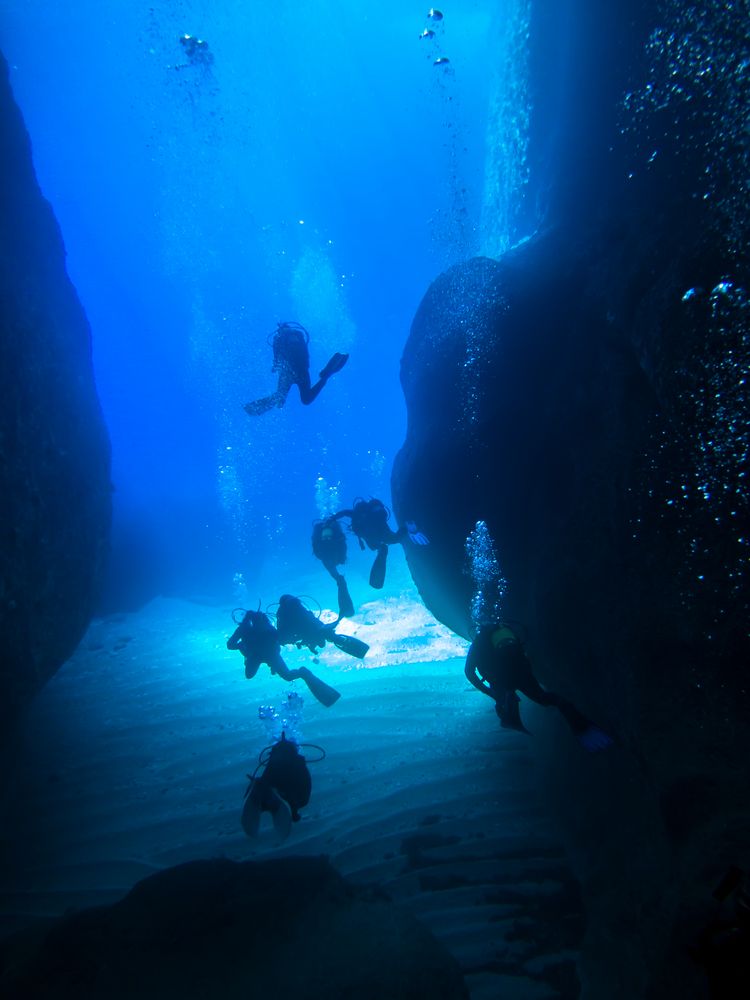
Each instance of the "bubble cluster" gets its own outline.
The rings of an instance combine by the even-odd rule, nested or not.
[[[502,599],[507,589],[507,583],[501,571],[494,544],[486,523],[480,519],[466,539],[465,546],[468,566],[467,571],[473,582],[473,592],[470,608],[470,617],[473,627],[477,632],[484,623],[500,620]]]
[[[488,120],[483,196],[480,253],[492,257],[499,257],[520,238],[529,234],[518,229],[525,201],[530,175],[528,152],[531,112],[531,97],[529,77],[531,0],[505,0],[502,18],[498,19],[495,26],[497,38],[496,49],[504,54],[493,67],[493,82],[487,114]]]
[[[660,26],[651,33],[646,46],[647,77],[642,85],[625,95],[623,133],[633,141],[632,175],[668,169],[670,178],[688,205],[701,206],[701,234],[706,251],[699,265],[704,286],[692,284],[679,290],[679,306],[670,353],[674,361],[663,403],[668,424],[654,433],[647,477],[647,501],[655,507],[662,525],[680,543],[685,556],[683,578],[677,582],[683,603],[690,607],[698,598],[710,597],[715,619],[728,619],[747,600],[745,591],[750,571],[748,469],[750,449],[750,407],[747,390],[750,377],[750,281],[746,253],[750,205],[750,0],[712,0],[696,5],[664,0],[658,6]],[[640,525],[636,518],[633,536],[638,537]]]
[[[459,376],[459,397],[461,401],[460,422],[469,433],[480,420],[483,400],[482,377],[491,363],[497,363],[498,339],[494,325],[490,327],[490,318],[484,302],[476,302],[472,297],[470,289],[463,300],[461,313],[455,317],[454,322],[459,329],[464,346],[464,353]],[[507,310],[507,304],[497,295],[494,304],[494,317]]]
[[[652,169],[665,151],[685,167],[691,197],[711,204],[713,225],[722,235],[727,253],[734,257],[741,256],[745,250],[750,189],[750,0],[705,0],[699,6],[673,0],[664,0],[658,5],[660,26],[651,33],[646,46],[647,81],[623,97],[626,117],[622,130],[637,140],[633,172]]]
[[[297,692],[291,691],[279,705],[258,705],[258,717],[264,729],[267,743],[272,744],[281,739],[283,733],[286,738],[298,743],[302,741],[302,731],[304,700]]]
[[[340,488],[341,484],[337,482],[331,486],[321,473],[316,478],[314,490],[316,507],[321,519],[328,517],[337,512],[341,507]]]

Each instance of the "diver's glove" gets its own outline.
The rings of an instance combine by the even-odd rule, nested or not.
[[[406,521],[406,527],[408,536],[411,542],[417,545],[424,546],[429,545],[429,540],[426,535],[419,531],[414,521]]]

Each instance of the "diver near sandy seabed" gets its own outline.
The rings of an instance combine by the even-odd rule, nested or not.
[[[571,703],[554,692],[545,690],[533,675],[531,663],[519,638],[508,624],[497,622],[482,626],[471,644],[466,658],[465,675],[472,685],[495,701],[495,709],[502,727],[528,733],[520,718],[518,691],[539,705],[557,707],[579,742],[587,751],[594,752],[606,749],[614,742],[611,737],[577,710]]]
[[[339,612],[339,618],[346,617],[353,617],[355,611],[345,577],[337,568],[345,563],[347,556],[346,538],[343,530],[337,519],[337,515],[332,515],[322,520],[316,521],[313,526],[312,537],[312,545],[313,553],[322,563],[336,583]]]
[[[305,405],[311,404],[317,397],[331,376],[341,370],[347,362],[349,354],[335,353],[320,372],[318,381],[312,386],[310,376],[309,335],[306,329],[296,322],[283,322],[278,325],[272,340],[273,357],[272,372],[278,373],[277,389],[274,393],[243,405],[245,410],[251,416],[260,415],[275,407],[283,407],[292,385],[297,385],[301,402]]]
[[[320,752],[314,763],[325,758],[325,750],[313,744],[298,744],[293,740],[288,740],[283,731],[281,737],[276,743],[263,749],[259,756],[259,762],[253,775],[248,775],[249,781],[241,817],[242,828],[249,837],[257,837],[262,813],[270,812],[276,833],[281,841],[285,840],[290,832],[292,823],[302,819],[299,810],[309,803],[312,789],[312,782],[306,759],[300,752],[300,747],[311,747]],[[256,777],[258,770],[264,768],[260,777]]]
[[[377,553],[369,574],[369,584],[375,589],[382,589],[385,579],[388,548],[392,544],[403,543],[407,540],[417,545],[424,546],[429,544],[429,539],[419,530],[414,522],[408,521],[394,533],[388,523],[390,515],[388,508],[377,498],[368,499],[356,498],[351,509],[342,510],[333,515],[334,519],[345,517],[349,518],[351,531],[357,536],[362,551],[367,547]]]
[[[271,623],[267,615],[260,611],[247,611],[237,608],[233,613],[233,620],[237,623],[236,613],[241,612],[243,616],[237,628],[227,642],[227,649],[241,651],[245,661],[245,677],[250,680],[255,676],[262,662],[270,667],[271,673],[279,676],[286,681],[301,679],[305,682],[312,695],[328,708],[340,698],[340,693],[319,679],[305,667],[293,670],[289,669],[280,654],[280,643],[278,631]]]
[[[305,646],[315,655],[329,642],[347,654],[360,659],[364,657],[369,649],[367,644],[353,636],[339,634],[334,630],[340,619],[325,624],[295,596],[285,594],[280,597],[276,615],[278,638],[282,645],[294,644],[299,648]]]

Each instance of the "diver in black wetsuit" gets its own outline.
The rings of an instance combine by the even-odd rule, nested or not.
[[[309,334],[300,324],[293,322],[279,323],[272,342],[274,360],[271,371],[278,373],[277,389],[274,393],[246,404],[243,409],[250,415],[259,415],[275,407],[283,407],[292,386],[297,384],[302,404],[308,405],[314,401],[331,376],[341,370],[348,360],[349,354],[335,353],[320,372],[318,381],[313,386],[310,379]]]
[[[339,693],[317,678],[305,667],[294,670],[289,669],[280,654],[280,639],[278,631],[263,612],[247,611],[234,633],[227,642],[227,649],[240,650],[245,660],[245,677],[250,679],[255,676],[262,662],[268,663],[272,673],[279,676],[286,681],[292,681],[298,678],[304,680],[312,694],[323,704],[329,707],[340,697]]]
[[[388,545],[404,542],[407,538],[416,545],[428,545],[430,540],[419,530],[414,522],[408,521],[394,533],[388,523],[390,512],[380,500],[373,498],[366,500],[357,497],[352,508],[339,511],[332,518],[349,517],[352,532],[358,537],[360,547],[363,551],[366,546],[377,554],[370,571],[369,582],[374,589],[382,589],[385,579]]]
[[[245,800],[241,820],[244,831],[250,837],[257,836],[262,812],[270,812],[278,836],[283,840],[289,835],[291,823],[301,820],[299,810],[309,803],[312,786],[311,777],[305,760],[294,741],[288,740],[282,731],[281,740],[262,752],[260,760],[265,767],[260,777],[252,776],[245,794]]]
[[[343,574],[339,572],[337,567],[345,563],[347,555],[346,537],[335,515],[314,523],[312,535],[312,547],[314,555],[321,561],[337,585],[339,612],[339,617],[352,617],[355,612],[354,606]]]
[[[286,594],[280,597],[276,615],[279,642],[283,645],[294,644],[299,648],[306,646],[314,655],[329,642],[350,655],[362,659],[366,654],[370,646],[353,636],[344,635],[334,632],[339,620],[325,624],[296,597]]]
[[[482,626],[469,649],[465,666],[465,675],[472,685],[495,701],[495,710],[503,727],[528,732],[520,719],[518,691],[539,705],[557,707],[582,746],[592,752],[605,749],[613,743],[612,738],[578,711],[571,703],[554,692],[544,690],[533,675],[531,664],[521,642],[509,625],[498,622]]]

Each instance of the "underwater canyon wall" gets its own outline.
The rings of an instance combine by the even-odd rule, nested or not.
[[[415,519],[432,544],[407,552],[412,574],[429,609],[453,630],[470,637],[473,589],[464,543],[478,520],[486,521],[506,585],[502,615],[523,623],[529,651],[541,681],[565,694],[616,735],[616,748],[597,759],[586,758],[556,718],[534,720],[550,794],[567,832],[568,848],[583,885],[589,922],[580,971],[586,997],[702,996],[705,974],[688,953],[714,912],[711,891],[730,864],[747,864],[750,839],[745,763],[750,757],[746,671],[748,659],[748,403],[745,389],[750,363],[750,306],[747,295],[748,141],[744,124],[748,98],[745,4],[606,4],[606,10],[571,0],[550,15],[539,3],[531,22],[533,108],[529,189],[539,223],[536,233],[497,260],[478,258],[454,267],[431,284],[418,310],[404,351],[401,374],[408,412],[407,438],[392,470],[393,501],[398,520]]]
[[[0,366],[0,633],[2,640],[0,655],[0,732],[4,733],[32,697],[72,653],[89,623],[108,543],[111,501],[109,441],[95,388],[91,359],[91,336],[87,319],[66,271],[64,243],[51,208],[39,189],[33,167],[29,139],[11,91],[7,64],[0,55]]]

